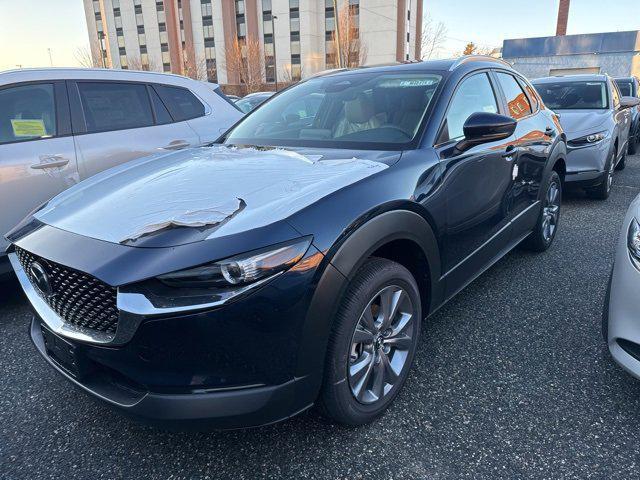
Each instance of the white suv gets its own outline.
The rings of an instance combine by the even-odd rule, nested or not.
[[[120,70],[90,69],[27,69],[0,72],[0,276],[10,270],[5,251],[7,243],[3,235],[18,223],[29,211],[73,184],[103,170],[139,157],[214,141],[243,115],[222,93],[217,85],[193,80],[178,75]]]

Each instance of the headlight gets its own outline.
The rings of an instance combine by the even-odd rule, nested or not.
[[[597,143],[607,138],[608,134],[605,130],[604,132],[595,133],[575,139],[569,141],[568,144],[575,146],[581,146],[593,144]]]
[[[199,289],[230,289],[239,288],[273,276],[290,268],[303,258],[311,243],[310,236],[296,241],[243,254],[219,261],[189,269],[158,276],[157,279],[166,285],[172,287]]]
[[[640,226],[636,220],[632,219],[628,229],[627,242],[630,255],[631,259],[636,267],[640,269]]]

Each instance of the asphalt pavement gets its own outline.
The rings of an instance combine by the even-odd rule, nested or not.
[[[626,170],[616,173],[612,195],[607,201],[590,200],[578,193],[565,195],[560,228],[554,246],[543,255],[514,250],[426,322],[412,375],[391,409],[381,419],[363,428],[336,427],[310,411],[281,424],[251,430],[207,433],[172,433],[137,424],[93,400],[55,373],[38,355],[27,336],[29,310],[15,283],[0,284],[0,479],[197,478],[259,479],[264,478],[382,479],[391,478],[469,479],[522,478],[630,479],[640,477],[640,382],[627,375],[611,361],[600,333],[602,303],[619,230],[628,205],[640,191],[640,156],[628,158]]]

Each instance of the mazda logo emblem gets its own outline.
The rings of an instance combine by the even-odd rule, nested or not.
[[[34,284],[43,296],[47,298],[52,296],[53,292],[49,276],[44,268],[41,264],[37,262],[33,262],[29,268],[29,271],[32,278]]]

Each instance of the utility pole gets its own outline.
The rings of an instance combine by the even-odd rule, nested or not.
[[[53,63],[52,58],[51,48],[47,48],[48,53],[50,61],[50,66],[53,67]]]
[[[277,66],[276,45],[275,24],[274,20],[278,18],[278,17],[272,14],[271,17],[272,28],[273,50],[274,75],[275,85],[275,90],[277,93],[278,89]]]
[[[335,32],[336,46],[337,54],[338,68],[342,68],[342,52],[340,46],[341,45],[340,40],[339,16],[338,5],[338,0],[333,0],[334,10]]]

